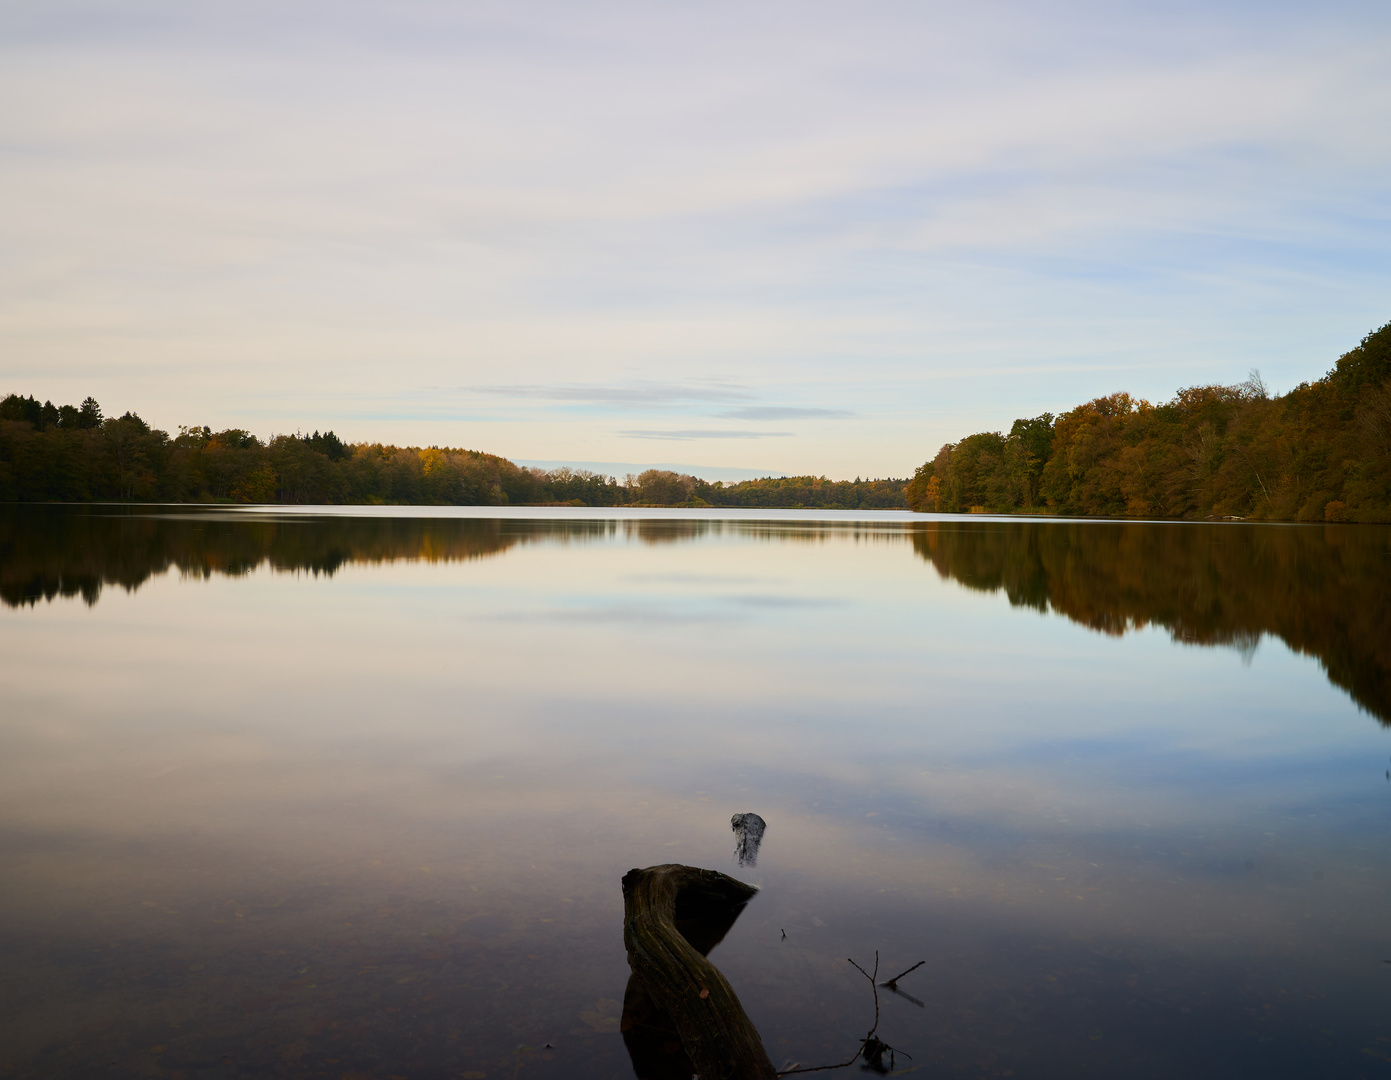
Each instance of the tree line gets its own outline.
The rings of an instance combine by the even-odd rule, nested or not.
[[[1269,394],[1257,371],[1243,384],[1189,387],[1159,406],[1121,392],[1095,399],[1057,417],[1050,413],[1015,421],[1009,432],[982,432],[946,445],[917,471],[905,491],[909,507],[919,511],[1065,514],[1170,519],[1224,517],[1259,520],[1391,522],[1391,327],[1390,323],[1367,335],[1323,377],[1280,396]]]
[[[153,428],[132,411],[109,419],[91,396],[79,406],[57,406],[13,393],[0,401],[0,502],[77,502],[92,501],[323,504],[384,504],[801,507],[853,509],[904,508],[907,479],[832,481],[822,477],[766,478],[727,485],[665,470],[648,470],[622,479],[576,469],[530,470],[497,455],[467,449],[403,447],[378,443],[345,443],[333,431],[279,435],[263,441],[245,429],[212,430],[206,426],[181,427],[177,435]]]

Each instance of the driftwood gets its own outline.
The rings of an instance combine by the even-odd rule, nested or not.
[[[625,907],[624,940],[633,975],[625,1001],[624,1033],[641,1079],[650,1080],[638,1060],[638,1044],[644,1038],[657,1044],[666,1036],[670,1070],[688,1067],[703,1080],[775,1080],[777,1074],[757,1033],[728,982],[705,956],[724,936],[757,889],[718,872],[673,863],[630,871],[622,880]]]
[[[697,1070],[684,1049],[671,1017],[653,1001],[636,975],[630,975],[624,995],[620,1029],[637,1080],[691,1080]]]
[[[880,1019],[879,999],[877,989],[882,986],[922,1007],[921,1003],[897,988],[897,981],[927,963],[923,960],[883,984],[876,984],[879,967],[879,955],[876,949],[873,973],[867,971],[851,958],[846,960],[870,982],[874,1003],[874,1023],[856,1051],[845,1061],[822,1066],[789,1068],[779,1073],[779,1077],[802,1073],[827,1071],[850,1067],[856,1060],[863,1059],[862,1069],[882,1075],[890,1074],[896,1066],[896,1054],[902,1053],[876,1037]],[[887,1065],[883,1060],[886,1053],[890,1059]]]

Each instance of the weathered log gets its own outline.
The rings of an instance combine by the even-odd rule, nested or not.
[[[632,973],[654,1005],[669,1017],[696,1073],[704,1080],[773,1080],[777,1075],[757,1033],[728,982],[705,956],[723,937],[757,889],[721,873],[678,864],[668,864],[630,871],[622,880],[625,908],[624,940]]]
[[[698,1071],[684,1048],[674,1023],[668,1014],[653,1001],[636,975],[630,975],[624,994],[620,1031],[631,1060],[637,1080],[690,1080]]]

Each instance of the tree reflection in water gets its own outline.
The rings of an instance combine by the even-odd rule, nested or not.
[[[931,523],[912,530],[913,549],[943,576],[978,591],[1005,591],[1011,604],[1056,613],[1099,632],[1118,635],[1156,624],[1184,644],[1233,647],[1249,655],[1266,633],[1279,638],[1295,652],[1316,657],[1331,680],[1383,724],[1391,726],[1391,529],[1381,526],[1310,526],[1174,523],[964,521]]]
[[[623,540],[660,545],[729,536],[785,543],[819,543],[842,537],[910,546],[944,578],[978,591],[1004,591],[1012,605],[1063,615],[1097,632],[1118,635],[1155,624],[1184,644],[1233,647],[1249,656],[1265,634],[1276,636],[1296,652],[1317,658],[1331,680],[1383,724],[1391,725],[1391,529],[1383,526],[1335,525],[1318,526],[1035,520],[906,519],[900,522],[656,519],[350,517],[187,508],[11,506],[0,510],[0,602],[13,608],[66,596],[94,604],[108,584],[130,590],[171,569],[188,576],[241,575],[266,564],[278,571],[330,575],[346,564],[415,560],[448,562],[484,558],[530,543]]]

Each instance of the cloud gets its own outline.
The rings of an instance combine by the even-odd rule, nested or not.
[[[753,396],[742,387],[724,384],[706,386],[664,383],[636,383],[628,385],[521,385],[473,386],[466,389],[485,394],[528,399],[628,406],[724,402],[747,400]]]
[[[1182,384],[1237,381],[1258,364],[1277,387],[1315,376],[1387,315],[1391,221],[1385,211],[1391,101],[1391,6],[1339,0],[1323,5],[1192,4],[884,4],[655,5],[609,0],[591,4],[354,0],[341,3],[200,5],[168,0],[67,0],[0,7],[0,99],[25,102],[0,113],[0,383],[57,400],[97,399],[171,429],[180,423],[332,427],[356,439],[469,445],[537,459],[622,459],[637,439],[692,440],[729,469],[761,438],[759,465],[785,473],[901,475],[945,442],[1120,389],[1161,401]],[[817,438],[778,442],[781,432],[657,432],[712,422],[760,428],[822,421]]]
[[[657,430],[640,429],[621,431],[619,435],[625,438],[667,440],[724,439],[750,439],[784,437],[790,437],[792,432],[770,431],[738,431],[707,429]]]
[[[720,419],[747,420],[837,419],[848,419],[856,415],[848,410],[838,409],[765,406],[750,406],[732,410],[718,414]]]

